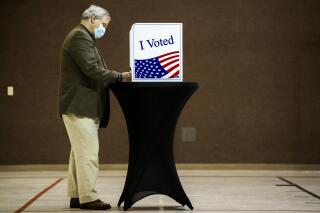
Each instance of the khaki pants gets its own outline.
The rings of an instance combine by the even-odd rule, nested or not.
[[[67,196],[74,198],[78,198],[79,196],[80,203],[84,203],[93,201],[98,199],[98,195],[95,189],[96,180],[98,175],[99,167],[99,160],[98,156],[99,146],[98,133],[99,123],[100,119],[93,119],[85,117],[79,117],[75,115],[71,114],[63,114],[62,116],[69,138],[71,145],[71,149],[69,162],[68,177],[68,183]]]

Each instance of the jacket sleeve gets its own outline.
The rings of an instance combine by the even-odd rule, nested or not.
[[[79,31],[74,34],[71,40],[67,51],[71,56],[80,68],[85,75],[92,79],[104,82],[106,84],[113,82],[117,79],[120,73],[112,70],[106,69],[102,66],[98,64],[98,59],[94,48],[94,44],[91,38],[80,31]]]

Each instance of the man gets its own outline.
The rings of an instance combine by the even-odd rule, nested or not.
[[[111,208],[109,204],[102,202],[99,198],[94,186],[97,178],[99,165],[98,158],[99,143],[98,136],[98,127],[106,126],[109,116],[109,93],[107,89],[109,83],[113,82],[130,81],[132,73],[128,72],[121,73],[108,69],[105,62],[95,44],[95,39],[99,39],[104,35],[111,18],[107,10],[95,5],[92,5],[83,12],[81,21],[79,25],[72,29],[65,39],[61,51],[60,79],[58,115],[62,117],[70,140],[71,146],[68,175],[68,188],[67,193],[70,198],[70,208],[76,208],[98,210],[105,210]]]

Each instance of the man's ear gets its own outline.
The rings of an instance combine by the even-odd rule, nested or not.
[[[94,17],[93,15],[91,18],[91,23],[94,24],[96,19],[95,15]]]

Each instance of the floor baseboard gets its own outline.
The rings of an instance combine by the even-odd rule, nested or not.
[[[178,170],[320,170],[320,164],[183,164],[177,163],[176,166]],[[68,169],[68,164],[27,164],[25,165],[0,165],[0,171],[43,171],[41,170],[50,171],[62,171]],[[127,164],[100,164],[100,170],[127,170]]]

